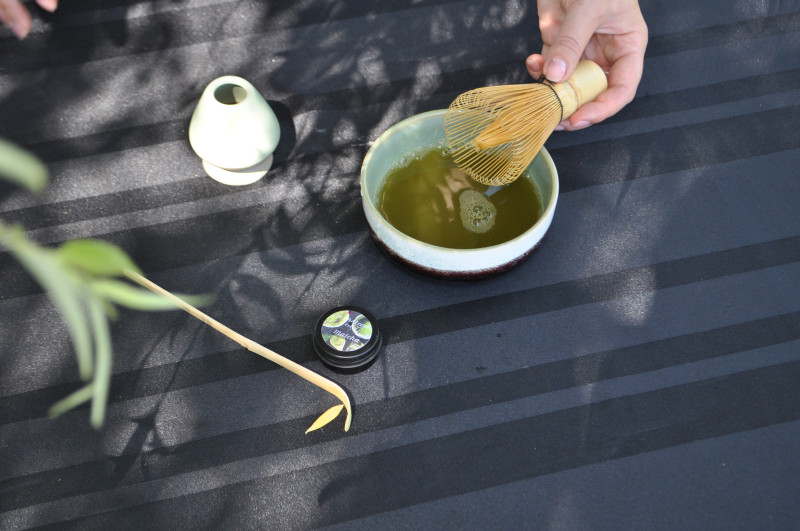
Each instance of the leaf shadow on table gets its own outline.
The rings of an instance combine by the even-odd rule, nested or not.
[[[795,119],[789,118],[774,130],[777,114],[757,109],[745,116],[719,116],[701,121],[684,117],[685,124],[604,140],[601,126],[596,126],[597,140],[561,150],[568,206],[561,216],[575,216],[562,226],[571,243],[554,243],[562,257],[581,258],[571,290],[555,293],[575,298],[571,304],[595,304],[604,306],[586,325],[586,341],[576,343],[574,358],[563,361],[558,374],[545,364],[531,370],[551,385],[564,385],[549,391],[577,388],[576,406],[499,427],[496,431],[482,430],[468,437],[458,433],[395,448],[385,442],[372,454],[350,459],[344,465],[318,471],[318,526],[333,522],[368,523],[350,520],[360,510],[364,516],[406,508],[397,518],[434,513],[424,502],[441,502],[440,509],[474,514],[469,501],[501,491],[503,482],[534,480],[547,475],[721,436],[730,417],[708,416],[712,402],[692,403],[709,386],[709,396],[725,396],[724,377],[695,385],[691,380],[646,386],[635,377],[663,369],[681,373],[683,365],[731,353],[718,346],[728,341],[728,328],[713,328],[743,319],[752,300],[744,296],[739,300],[713,285],[740,269],[731,263],[749,254],[754,240],[765,253],[779,252],[771,240],[781,233],[765,225],[734,235],[729,231],[751,194],[742,193],[753,180],[736,174],[739,160],[796,148]],[[692,113],[709,103],[717,92],[695,87],[691,80],[687,89],[634,102],[624,119],[650,117],[673,112]],[[581,497],[564,481],[548,494],[541,518],[555,526],[567,520],[581,526]],[[701,283],[694,291],[717,299],[719,307],[692,299],[682,288]],[[596,351],[604,343],[628,345],[632,347]],[[529,393],[536,394],[542,380],[531,378]],[[748,97],[744,90],[725,94],[732,100]],[[620,393],[608,381],[629,376],[619,384]],[[407,418],[421,420],[420,410],[412,410]],[[571,264],[556,260],[552,263],[568,270]],[[788,83],[770,89],[795,90]],[[760,268],[759,258],[744,267]],[[503,455],[517,452],[516,461]],[[598,472],[593,478],[609,481]],[[743,189],[737,193],[732,179]],[[601,227],[594,233],[585,226]]]
[[[211,6],[186,9],[188,24],[164,11],[126,21],[126,12],[134,2],[118,2],[110,19],[85,32],[75,17],[66,28],[53,16],[54,32],[40,35],[42,50],[67,50],[17,65],[18,73],[42,65],[51,68],[44,81],[33,79],[4,99],[0,117],[17,139],[48,138],[34,145],[52,163],[134,150],[154,159],[155,172],[164,161],[150,151],[177,142],[182,160],[196,162],[185,143],[186,126],[199,90],[214,76],[234,70],[253,81],[268,96],[285,128],[274,169],[263,181],[246,189],[231,189],[208,181],[197,166],[187,167],[176,185],[167,181],[133,190],[109,191],[89,200],[89,219],[100,218],[132,198],[162,199],[156,204],[140,203],[141,210],[183,208],[181,216],[157,218],[138,227],[112,230],[99,234],[129,250],[150,275],[173,291],[214,292],[218,299],[208,312],[258,341],[287,341],[290,355],[298,355],[303,363],[314,363],[309,347],[300,345],[322,307],[337,300],[376,300],[375,287],[364,280],[376,269],[379,278],[455,299],[465,291],[406,276],[405,272],[359,261],[368,239],[359,197],[358,168],[372,140],[386,128],[411,114],[445,106],[460,91],[486,84],[527,80],[521,60],[537,46],[535,10],[510,1],[498,6],[445,1],[426,6],[410,1],[359,5],[355,3],[229,3],[219,12]],[[260,372],[247,362],[244,370],[225,342],[180,313],[121,320],[114,330],[124,341],[117,354],[129,376],[123,402],[112,407],[113,420],[98,446],[111,458],[122,454],[104,485],[121,486],[167,477],[170,470],[156,471],[159,455],[191,455],[191,442],[221,437],[204,452],[220,451],[231,435],[287,419],[260,413],[243,399],[206,416],[205,410],[231,390],[251,399],[259,389],[242,381]],[[393,471],[384,465],[418,462],[406,475],[410,485],[428,483],[427,495],[448,494],[447,477],[429,477],[432,470],[457,470],[465,463],[454,438],[398,450],[388,461],[362,447],[363,458],[352,468],[340,467],[327,477],[323,469],[303,493],[308,515],[320,510],[322,522],[346,517],[344,511],[368,498]],[[44,134],[48,119],[65,116],[59,109],[99,96],[105,106],[121,102],[125,93],[98,93],[99,88],[122,90],[127,83],[135,102],[86,126],[79,121],[53,135]],[[225,519],[229,511],[256,513],[261,501],[226,500],[221,486],[221,500],[206,509],[211,521]],[[190,361],[218,355],[228,379],[215,383],[212,366],[187,376]],[[364,406],[361,427],[385,428],[380,401]],[[393,420],[400,425],[419,419],[430,404],[419,398]],[[275,402],[298,396],[289,375],[284,386],[269,389]],[[235,454],[213,465],[226,465],[241,457],[264,457],[255,440],[247,440],[248,455]],[[106,61],[113,66],[107,80],[81,65]],[[384,371],[382,393],[388,398],[395,374]],[[299,437],[288,449],[313,448],[313,439]],[[453,443],[444,463],[435,462],[437,451]],[[23,123],[18,119],[35,108],[38,123]],[[593,411],[583,409],[582,426],[591,426]],[[407,337],[415,338],[427,323],[415,323]],[[490,450],[488,439],[471,454],[479,456]],[[43,88],[60,80],[65,88],[57,93]],[[481,479],[477,466],[460,479]],[[111,159],[98,169],[113,171],[116,163]],[[218,199],[220,207],[209,209],[207,198]],[[193,472],[192,464],[183,462],[180,471]],[[504,471],[513,473],[513,463],[506,461]],[[409,504],[417,498],[407,489]],[[380,256],[370,247],[369,259]],[[287,17],[296,21],[286,30]],[[455,389],[454,399],[466,399]]]

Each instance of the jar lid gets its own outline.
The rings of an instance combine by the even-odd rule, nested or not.
[[[313,345],[316,353],[322,362],[335,369],[344,370],[350,370],[364,368],[376,358],[382,345],[382,339],[375,319],[367,310],[352,306],[341,306],[330,310],[321,316],[315,327],[313,338]]]

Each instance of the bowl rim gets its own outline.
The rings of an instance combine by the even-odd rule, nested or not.
[[[366,169],[374,154],[375,147],[382,143],[399,129],[419,121],[435,118],[446,113],[448,109],[438,109],[417,114],[399,121],[387,129],[372,142],[362,162],[360,173],[360,183],[362,203],[367,206],[375,217],[383,221],[388,230],[398,237],[412,244],[440,252],[456,254],[467,254],[484,253],[493,249],[506,247],[527,237],[531,233],[537,231],[542,225],[549,224],[554,215],[560,187],[557,169],[548,151],[543,146],[537,156],[541,153],[552,177],[550,198],[538,220],[527,230],[514,238],[501,243],[489,246],[467,249],[449,248],[427,243],[407,235],[398,229],[383,217],[369,196],[365,191]]]

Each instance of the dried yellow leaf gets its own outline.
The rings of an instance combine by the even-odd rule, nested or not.
[[[308,429],[305,433],[311,432],[323,427],[335,419],[340,413],[344,406],[342,403],[329,409],[320,416]]]

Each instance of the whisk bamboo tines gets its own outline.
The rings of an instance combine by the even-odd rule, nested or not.
[[[469,91],[458,96],[450,106],[445,116],[444,125],[447,141],[456,164],[475,180],[488,185],[502,185],[514,181],[530,164],[558,123],[572,115],[580,106],[593,100],[608,87],[604,71],[594,62],[586,60],[580,62],[571,77],[565,82],[554,84],[548,81],[526,84],[485,87]]]

